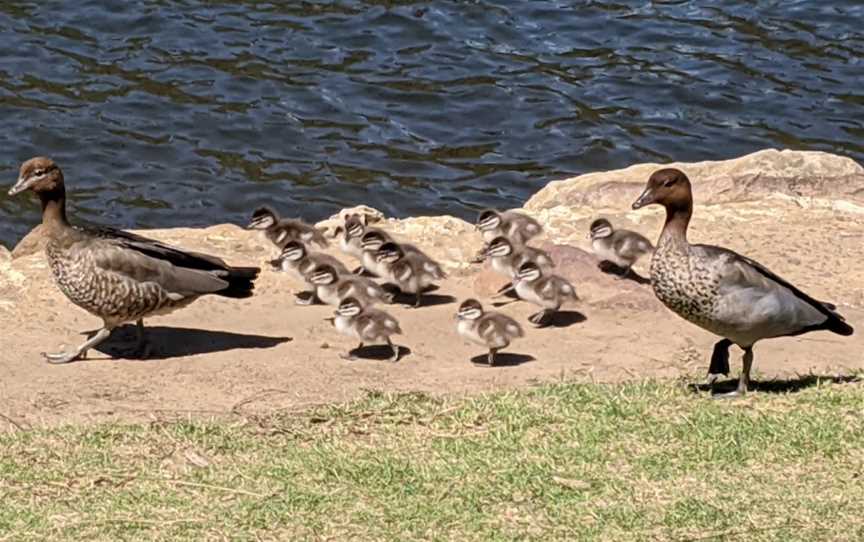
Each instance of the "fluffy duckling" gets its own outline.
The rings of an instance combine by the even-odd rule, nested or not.
[[[521,246],[525,244],[531,239],[541,234],[543,229],[539,222],[530,216],[514,211],[507,211],[501,212],[489,209],[481,212],[475,226],[481,231],[484,240],[487,244],[498,237],[503,236],[510,240],[515,245]]]
[[[113,329],[125,323],[135,322],[138,330],[137,354],[146,356],[147,347],[144,332],[143,318],[165,314],[188,305],[201,296],[210,294],[231,298],[246,298],[251,296],[260,269],[256,267],[232,267],[216,257],[182,250],[138,235],[106,227],[75,227],[67,220],[65,181],[61,170],[50,158],[36,157],[22,163],[17,182],[8,192],[13,195],[29,190],[38,195],[42,205],[42,229],[45,235],[47,260],[57,285],[71,302],[103,320],[103,328],[72,352],[42,354],[51,363],[65,363],[84,358],[89,350],[108,338]]]
[[[343,263],[334,257],[322,252],[309,252],[303,243],[296,241],[290,241],[285,246],[278,257],[270,262],[271,266],[277,270],[291,273],[296,278],[313,287],[316,286],[309,281],[310,274],[318,267],[323,266],[330,266],[339,274],[349,275],[348,270]],[[316,299],[315,291],[308,291],[297,294],[297,304],[306,305],[314,303]]]
[[[392,295],[388,293],[378,284],[369,278],[351,274],[341,274],[331,265],[322,265],[316,267],[307,277],[308,281],[315,287],[315,293],[320,300],[329,305],[339,306],[344,299],[351,297],[355,298],[364,306],[369,306],[379,302],[384,302],[388,303],[392,301]]]
[[[519,298],[530,303],[540,306],[542,310],[529,317],[529,322],[539,327],[547,325],[553,314],[559,310],[564,303],[578,300],[575,288],[564,278],[554,274],[544,275],[540,267],[535,263],[530,261],[521,265],[517,272],[515,286],[515,290]]]
[[[652,252],[654,248],[650,241],[639,233],[624,229],[614,229],[611,223],[607,219],[601,218],[592,222],[589,235],[591,240],[593,252],[603,261],[611,262],[623,270],[619,278],[625,278],[631,273],[631,269],[638,259],[644,255]]]
[[[515,278],[521,265],[529,261],[536,262],[541,269],[548,269],[554,266],[554,262],[546,251],[525,245],[517,247],[507,238],[502,235],[492,240],[483,252],[490,259],[493,270],[505,276],[511,280]]]
[[[398,321],[386,312],[368,307],[364,308],[356,298],[349,297],[341,301],[335,312],[334,325],[339,332],[345,335],[352,336],[360,340],[360,344],[355,350],[362,348],[366,342],[385,342],[392,350],[391,362],[398,362],[400,355],[400,349],[398,345],[393,344],[390,338],[393,335],[402,333]],[[356,360],[356,356],[350,352],[346,355],[339,356],[345,359]]]
[[[508,346],[513,339],[524,337],[524,332],[520,325],[512,318],[501,313],[492,311],[486,312],[478,301],[474,299],[468,299],[461,304],[457,313],[457,330],[460,335],[473,343],[487,347],[489,351],[487,361],[490,366],[495,366],[495,357],[498,351]]]
[[[361,259],[363,251],[362,244],[363,235],[368,231],[374,231],[382,235],[388,240],[390,240],[389,236],[381,229],[366,226],[358,215],[354,214],[345,217],[344,226],[337,228],[337,235],[339,235],[339,247],[342,252],[357,259]]]
[[[401,245],[394,242],[389,242],[382,245],[376,254],[376,261],[383,266],[383,278],[397,286],[403,293],[414,294],[415,298],[414,308],[419,307],[421,303],[422,292],[436,281],[445,279],[446,275],[440,265],[424,254],[419,252],[408,252]]]
[[[251,221],[246,229],[263,231],[266,238],[279,248],[284,248],[290,241],[297,241],[306,244],[315,244],[321,247],[327,247],[329,243],[323,232],[317,228],[298,219],[280,218],[274,210],[268,207],[260,207],[253,212]]]
[[[633,210],[654,204],[661,205],[666,209],[666,220],[651,262],[650,277],[655,294],[667,307],[685,319],[723,338],[714,347],[709,369],[709,383],[720,374],[728,374],[728,348],[734,343],[744,350],[743,367],[736,390],[729,395],[742,395],[747,392],[753,360],[753,346],[760,340],[777,337],[801,335],[812,331],[825,330],[844,336],[852,335],[853,329],[829,304],[817,301],[757,262],[727,249],[709,245],[693,245],[686,239],[693,206],[691,182],[681,170],[669,168],[656,171],[651,176],[643,193],[633,204]]]

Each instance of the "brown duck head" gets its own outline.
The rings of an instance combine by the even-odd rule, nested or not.
[[[692,195],[690,179],[681,171],[673,168],[666,168],[654,172],[649,179],[642,195],[631,205],[634,210],[653,204],[658,204],[664,206],[670,214],[679,211],[685,211],[689,212],[692,206]]]
[[[65,189],[63,173],[52,159],[45,157],[35,157],[26,161],[21,165],[17,182],[8,192],[11,197],[28,190],[37,194],[41,200],[43,212],[43,223],[67,223],[65,211]]]

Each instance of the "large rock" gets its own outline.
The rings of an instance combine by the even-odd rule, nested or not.
[[[528,200],[524,209],[535,212],[560,206],[575,207],[589,207],[595,210],[617,208],[636,200],[651,173],[660,168],[673,167],[683,170],[694,183],[695,196],[700,204],[710,204],[757,199],[776,194],[792,196],[827,197],[864,201],[864,168],[851,159],[823,152],[766,149],[733,160],[667,164],[645,163],[618,170],[591,173],[564,180],[551,182]]]

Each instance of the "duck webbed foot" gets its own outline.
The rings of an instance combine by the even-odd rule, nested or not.
[[[362,341],[356,348],[349,351],[345,354],[340,354],[341,359],[349,361],[353,361],[358,359],[356,352],[363,348],[364,344]]]
[[[303,291],[295,294],[295,304],[303,306],[312,305],[317,302],[317,297],[314,291]]]
[[[78,360],[85,358],[89,349],[98,345],[110,336],[111,328],[104,327],[91,337],[84,343],[76,349],[70,352],[50,353],[42,353],[42,355],[49,363],[56,364],[63,364]]]
[[[551,309],[544,309],[532,315],[527,320],[532,324],[537,327],[544,327],[550,324],[552,317],[555,311]]]
[[[730,373],[729,362],[729,349],[732,345],[732,341],[724,338],[715,344],[710,361],[707,378],[707,384],[712,385],[718,381],[722,376],[726,376]]]

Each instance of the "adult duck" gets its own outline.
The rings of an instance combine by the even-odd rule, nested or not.
[[[714,347],[709,369],[709,382],[713,383],[720,374],[729,374],[729,347],[734,343],[744,350],[743,367],[736,390],[727,396],[744,395],[748,389],[755,343],[764,339],[799,335],[813,331],[824,330],[846,336],[853,334],[853,329],[835,310],[834,306],[814,299],[758,262],[722,247],[690,244],[686,238],[693,205],[691,182],[682,171],[671,168],[659,170],[652,174],[643,193],[633,204],[633,210],[654,204],[662,205],[666,211],[666,221],[651,261],[650,278],[656,296],[670,309],[687,320],[721,337]]]
[[[47,240],[46,251],[49,265],[58,286],[70,301],[103,320],[103,327],[79,347],[69,352],[43,354],[50,363],[65,363],[85,357],[88,351],[106,339],[114,328],[129,322],[136,322],[138,330],[137,354],[146,354],[143,318],[170,312],[184,307],[203,295],[212,294],[232,298],[245,298],[251,296],[259,267],[230,267],[220,259],[199,253],[184,251],[138,235],[106,227],[81,227],[71,225],[67,218],[65,203],[66,197],[64,177],[60,168],[50,158],[36,157],[22,163],[17,182],[9,192],[11,196],[28,190],[38,194],[42,205],[42,229]]]

